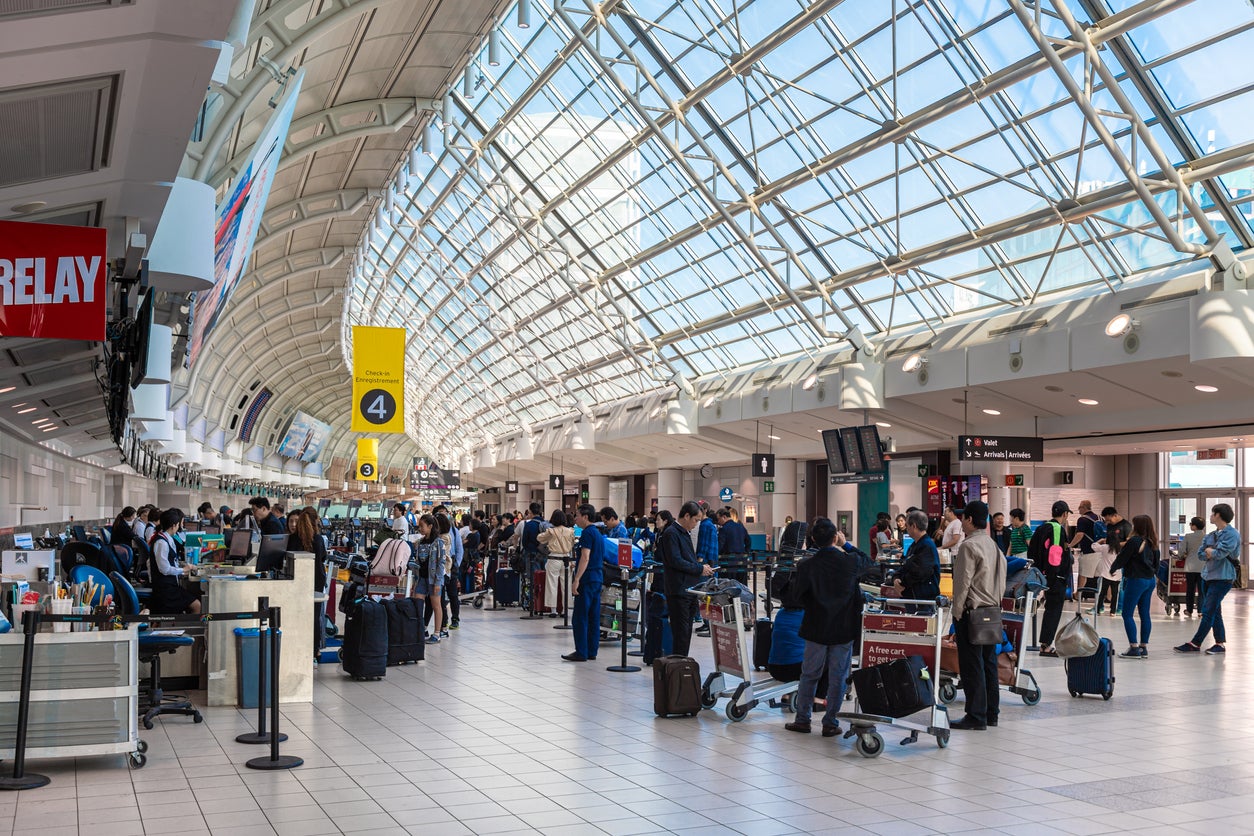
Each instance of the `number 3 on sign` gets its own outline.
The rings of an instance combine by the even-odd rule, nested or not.
[[[359,412],[364,419],[374,425],[381,425],[389,422],[396,416],[396,402],[390,392],[382,389],[371,389],[364,394],[359,403]]]

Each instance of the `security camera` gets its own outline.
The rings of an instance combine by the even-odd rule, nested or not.
[[[1083,454],[1083,450],[1078,448],[1074,451],[1076,456],[1080,456],[1084,455]]]

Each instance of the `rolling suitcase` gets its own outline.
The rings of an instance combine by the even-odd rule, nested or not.
[[[857,697],[861,713],[896,718],[905,717],[932,706],[932,683],[929,671],[922,657],[912,656],[853,671],[851,678]]]
[[[494,586],[493,607],[517,604],[520,599],[520,576],[518,572],[512,569],[498,569],[494,578]]]
[[[554,612],[561,614],[565,608],[559,581],[558,602],[555,610],[544,605],[547,577],[547,572],[541,568],[533,573],[532,588],[532,612],[539,614]]]
[[[1087,657],[1074,657],[1065,660],[1068,692],[1075,698],[1086,694],[1101,695],[1104,700],[1109,700],[1113,695],[1113,686],[1115,679],[1113,672],[1114,646],[1110,639],[1104,637],[1099,640],[1097,652]]]
[[[342,669],[356,680],[382,679],[385,675],[388,658],[388,631],[387,618],[383,605],[368,598],[362,598],[350,608],[346,622],[341,657]]]
[[[698,663],[693,658],[675,655],[669,655],[653,660],[654,694],[654,712],[661,717],[676,715],[696,716],[701,710],[701,692],[700,671]]]
[[[773,622],[768,618],[760,618],[754,623],[752,660],[754,669],[761,671],[767,668],[772,638]]]
[[[425,645],[423,641],[423,604],[420,599],[410,598],[392,598],[381,602],[386,614],[388,639],[387,656],[387,666],[415,663],[425,658]]]

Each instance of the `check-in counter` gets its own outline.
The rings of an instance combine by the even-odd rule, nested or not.
[[[292,578],[282,580],[250,579],[228,576],[201,578],[205,608],[208,614],[255,611],[258,597],[268,597],[270,606],[281,608],[280,702],[311,702],[313,689],[314,555],[306,551],[292,554]],[[206,625],[207,702],[209,706],[237,705],[238,693],[238,667],[234,628],[259,626],[255,620],[210,621]]]

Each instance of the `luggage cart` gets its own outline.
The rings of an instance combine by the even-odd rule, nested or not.
[[[931,600],[864,598],[859,660],[860,670],[911,656],[923,657],[932,685],[932,704],[928,709],[928,723],[859,712],[840,712],[836,716],[850,725],[843,737],[856,737],[855,750],[865,758],[875,758],[883,752],[884,741],[876,728],[882,725],[909,731],[909,736],[901,741],[901,746],[917,742],[920,732],[935,736],[938,748],[946,748],[951,737],[947,707],[939,700],[941,639],[949,627],[949,600],[943,597]],[[895,609],[902,605],[914,605],[916,612],[907,614]]]
[[[1020,697],[1026,706],[1038,705],[1042,696],[1041,690],[1031,671],[1022,667],[1028,638],[1026,626],[1035,615],[1036,591],[1029,590],[1025,598],[1019,599],[1003,599],[1002,608],[1003,627],[1014,649],[1016,659],[1012,682],[999,684],[1001,688]],[[942,670],[938,697],[943,704],[949,705],[956,699],[960,682],[959,673]],[[1020,611],[1018,603],[1020,599],[1024,602]]]
[[[467,592],[462,589],[461,578],[457,579],[459,589],[458,596],[462,604],[470,603],[475,609],[483,609],[487,598],[493,591],[487,586],[484,570],[486,559],[480,555],[471,558],[471,568],[469,573],[475,586],[474,590]]]
[[[1179,615],[1182,605],[1186,602],[1187,594],[1187,579],[1185,569],[1185,559],[1174,555],[1161,560],[1159,569],[1156,573],[1156,596],[1165,604],[1165,613],[1173,615]]]
[[[796,693],[800,682],[781,683],[771,678],[753,680],[752,656],[746,640],[746,624],[752,624],[752,605],[740,600],[739,591],[710,594],[696,588],[687,590],[698,596],[701,616],[709,621],[715,669],[704,681],[701,693],[701,704],[704,709],[713,709],[720,699],[729,698],[725,711],[726,717],[733,722],[742,722],[751,710],[763,700],[772,701]],[[729,687],[726,676],[735,676],[740,681],[733,687]]]

